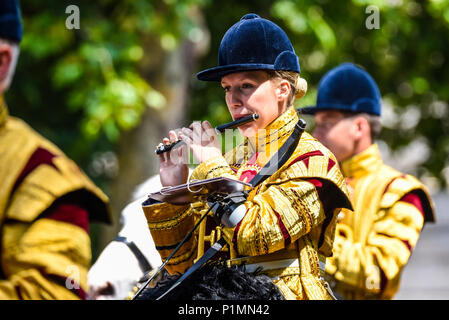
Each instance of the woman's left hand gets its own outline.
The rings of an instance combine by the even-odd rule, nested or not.
[[[222,155],[221,151],[221,147],[214,129],[208,121],[201,122],[194,122],[187,128],[184,127],[178,134],[179,138],[183,140],[188,146],[190,150],[192,150],[194,158],[197,163],[201,163],[206,161],[212,158]]]

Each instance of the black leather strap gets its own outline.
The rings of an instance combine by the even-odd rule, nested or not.
[[[140,267],[143,272],[146,273],[152,269],[151,265],[141,251],[136,245],[133,241],[129,241],[126,237],[118,236],[112,241],[116,241],[120,242],[125,243],[132,252],[137,259]]]
[[[283,166],[293,153],[297,146],[303,132],[304,132],[306,125],[305,121],[303,119],[299,119],[298,123],[295,125],[294,130],[291,134],[286,141],[276,153],[268,162],[249,183],[254,187],[261,183],[273,174]]]
[[[210,259],[218,252],[227,244],[226,240],[222,237],[210,247],[197,262],[193,265],[179,278],[176,281],[171,287],[155,300],[159,300],[162,298],[167,294],[174,289],[180,284],[188,277],[203,265]]]

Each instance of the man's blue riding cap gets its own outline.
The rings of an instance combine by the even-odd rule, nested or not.
[[[205,81],[221,81],[222,77],[230,73],[254,70],[280,70],[291,71],[299,73],[300,69],[298,58],[288,37],[282,29],[274,23],[268,20],[261,18],[256,14],[246,14],[225,33],[220,45],[218,57],[218,66],[202,71],[197,74],[197,79]]]
[[[19,43],[22,39],[23,33],[20,14],[19,1],[17,0],[0,0],[0,38],[13,41]]]
[[[375,81],[366,71],[351,63],[343,63],[326,73],[320,81],[318,89],[317,101],[316,105],[298,109],[305,114],[314,114],[319,111],[329,110],[346,111],[357,113],[365,113],[381,116],[381,97],[379,89]]]

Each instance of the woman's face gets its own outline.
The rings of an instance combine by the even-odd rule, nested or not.
[[[250,137],[256,134],[258,130],[266,127],[281,114],[286,110],[286,100],[289,92],[284,93],[286,80],[270,80],[267,73],[263,71],[247,71],[245,72],[232,73],[221,78],[221,84],[225,91],[225,97],[228,108],[234,120],[255,113],[259,115],[258,119],[248,123],[239,127],[241,134],[246,137]]]

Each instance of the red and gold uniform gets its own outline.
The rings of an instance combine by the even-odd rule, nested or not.
[[[0,96],[0,220],[1,236],[0,299],[83,299],[87,290],[87,274],[91,261],[91,244],[89,234],[89,220],[110,222],[110,214],[107,196],[91,182],[83,172],[54,145],[39,135],[21,120],[8,115],[8,111]]]
[[[270,177],[250,192],[245,205],[247,210],[243,219],[233,228],[220,227],[215,224],[213,219],[204,220],[195,234],[181,248],[165,267],[171,273],[184,272],[202,255],[205,249],[223,235],[227,242],[224,254],[229,264],[244,262],[248,264],[264,265],[271,263],[271,268],[266,272],[273,280],[287,299],[333,299],[323,279],[325,258],[331,256],[337,215],[343,207],[351,208],[344,179],[333,155],[321,144],[307,133],[303,133],[296,149],[288,161]],[[250,181],[291,134],[298,119],[295,109],[290,107],[266,128],[266,134],[251,138],[246,138],[241,145],[222,156],[211,159],[199,165],[192,174],[191,179],[205,179],[226,176],[245,181]],[[166,203],[154,203],[150,200],[143,203],[143,207],[154,242],[164,260],[193,227],[197,219],[208,210],[208,206],[202,202],[196,202],[186,205],[174,205]],[[282,265],[286,260],[289,265]]]
[[[384,164],[381,158],[377,145],[373,144],[368,149],[341,163],[342,171],[346,179],[351,195],[354,211],[342,210],[338,220],[334,246],[334,256],[327,261],[326,272],[333,276],[332,285],[335,292],[347,299],[391,299],[398,290],[401,272],[407,263],[419,237],[420,232],[425,222],[434,220],[433,213],[433,206],[429,195],[424,185],[412,176],[404,174]]]

